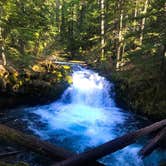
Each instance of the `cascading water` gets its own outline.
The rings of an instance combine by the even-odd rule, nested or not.
[[[113,97],[113,85],[106,80],[105,78],[100,76],[96,73],[90,70],[80,68],[75,70],[72,76],[73,82],[66,90],[62,96],[60,100],[48,105],[24,109],[31,114],[34,114],[31,119],[29,115],[25,118],[31,130],[44,139],[49,140],[66,148],[76,152],[81,152],[89,148],[94,147],[119,136],[129,131],[133,130],[137,128],[136,122],[133,115],[130,113],[125,112],[116,106]],[[138,143],[127,147],[126,148],[115,153],[107,156],[100,160],[100,161],[109,166],[133,166],[144,165],[148,166],[151,165],[157,166],[157,164],[162,158],[159,152],[157,153],[153,153],[151,156],[144,160],[140,159],[137,154],[142,145],[139,141]],[[156,160],[151,160],[152,156]],[[128,121],[130,118],[130,123]]]

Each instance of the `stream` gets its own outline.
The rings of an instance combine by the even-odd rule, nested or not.
[[[115,103],[114,85],[96,72],[77,66],[73,66],[73,71],[72,78],[73,82],[64,92],[60,99],[48,105],[31,107],[24,107],[8,111],[7,116],[11,118],[15,118],[13,124],[17,126],[23,130],[38,136],[42,139],[49,141],[66,149],[79,153],[104,143],[124,134],[145,126],[151,123],[146,119],[142,117],[121,108]],[[166,152],[162,150],[156,150],[150,155],[143,160],[139,157],[138,152],[148,141],[148,137],[141,138],[134,144],[98,160],[107,166],[156,166],[166,161]],[[48,163],[43,163],[42,166],[48,166]]]

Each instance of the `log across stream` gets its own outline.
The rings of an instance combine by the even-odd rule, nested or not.
[[[150,122],[145,119],[118,107],[114,100],[113,84],[109,82],[103,77],[92,71],[74,65],[72,77],[73,82],[66,90],[63,94],[60,100],[59,100],[47,105],[28,108],[25,107],[14,110],[9,110],[6,116],[13,120],[9,121],[6,120],[8,126],[14,127],[25,132],[33,134],[43,140],[45,140],[76,153],[80,153],[114,139],[125,134],[136,130],[150,124]],[[129,166],[150,166],[148,165],[156,166],[166,161],[166,152],[163,150],[156,150],[150,155],[143,159],[139,157],[138,152],[145,146],[145,150],[151,145],[151,141],[146,148],[149,138],[144,138],[140,139],[135,143],[119,151],[109,155],[99,160],[102,163],[109,166],[122,166],[120,165]],[[48,166],[47,162],[39,164],[37,159],[34,158],[32,166],[35,163],[37,165]],[[158,137],[156,137],[153,141],[158,141]],[[23,160],[28,162],[28,158]],[[3,122],[3,117],[1,119]]]

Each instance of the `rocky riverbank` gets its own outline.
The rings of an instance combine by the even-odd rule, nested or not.
[[[15,107],[19,105],[30,105],[46,103],[50,102],[59,98],[62,93],[66,88],[71,81],[70,78],[70,73],[71,71],[69,66],[58,65],[54,64],[50,61],[43,61],[39,63],[34,65],[29,68],[21,68],[17,69],[11,66],[0,66],[0,94],[1,92],[0,99],[0,108],[4,108],[3,109],[11,107]]]

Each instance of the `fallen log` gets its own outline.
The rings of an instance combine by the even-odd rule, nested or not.
[[[53,159],[54,161],[58,161],[66,159],[74,155],[76,153],[71,152],[57,146],[45,141],[43,141],[33,136],[28,135],[16,130],[9,127],[5,125],[0,124],[0,139],[4,141],[11,142],[15,143],[16,144],[20,145],[32,151],[46,156]],[[103,165],[98,162],[94,161],[93,160],[93,165],[99,166]]]
[[[101,145],[88,151],[73,156],[68,159],[58,163],[57,163],[52,166],[78,166],[85,165],[90,162],[98,159],[107,155],[123,148],[133,143],[140,137],[148,134],[164,127],[165,125],[166,127],[166,119],[163,120],[155,123],[151,125],[146,127],[124,135],[120,137],[108,142]]]
[[[0,139],[9,142],[13,142],[22,146],[26,147],[26,148],[31,150],[49,157],[53,159],[62,160],[72,156],[74,153],[68,151],[51,144],[47,142],[41,140],[33,136],[27,135],[21,132],[6,126],[7,125],[4,125],[0,124]]]
[[[142,148],[139,153],[140,154],[142,158],[144,158],[148,155],[156,148],[157,148],[160,142],[166,135],[166,127],[160,131],[155,137],[151,139],[149,143]]]
[[[12,156],[16,155],[23,152],[24,151],[12,151],[14,152],[10,152],[0,153],[0,159],[1,159]]]

